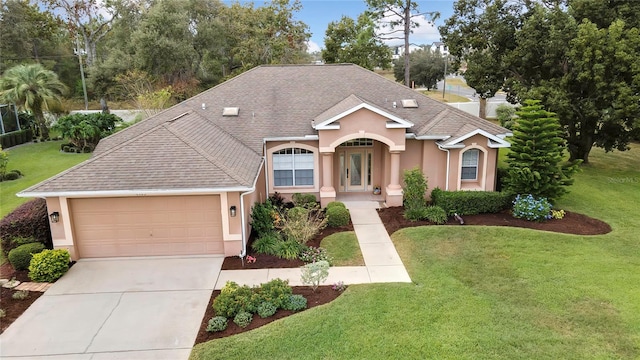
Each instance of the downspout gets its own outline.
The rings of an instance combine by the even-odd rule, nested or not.
[[[244,196],[255,192],[256,188],[257,181],[263,168],[264,162],[264,158],[260,165],[260,168],[256,177],[254,181],[251,189],[243,193],[241,193],[240,198],[241,225],[242,245],[242,250],[239,256],[243,259],[246,255],[247,251],[246,246],[247,248],[247,240],[246,221],[245,215]]]
[[[449,184],[450,164],[450,152],[449,150],[444,148],[439,144],[437,144],[439,150],[447,152],[446,176],[445,191],[448,191],[449,189]]]

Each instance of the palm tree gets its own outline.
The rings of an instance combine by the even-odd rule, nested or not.
[[[40,136],[44,139],[48,139],[48,130],[43,112],[47,107],[47,101],[55,100],[59,101],[62,94],[66,91],[66,87],[58,78],[56,73],[46,69],[41,64],[26,64],[13,67],[5,71],[4,75],[0,79],[0,102],[10,103],[14,103],[21,108],[32,113],[40,130]]]

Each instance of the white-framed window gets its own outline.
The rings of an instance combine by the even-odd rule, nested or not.
[[[314,186],[314,153],[309,150],[294,147],[280,150],[273,153],[272,158],[274,178],[273,183],[275,187],[298,186]]]
[[[464,152],[462,156],[461,179],[464,180],[477,180],[478,171],[479,149],[471,149]]]

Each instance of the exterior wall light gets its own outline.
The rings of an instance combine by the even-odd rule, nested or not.
[[[236,206],[231,206],[229,210],[230,212],[230,216],[232,217],[236,217]]]
[[[59,221],[59,212],[55,211],[57,212],[53,212],[49,215],[51,223],[58,223]]]

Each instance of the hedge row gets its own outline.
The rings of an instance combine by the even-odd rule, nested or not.
[[[0,221],[0,235],[2,250],[7,256],[9,251],[21,244],[19,239],[32,238],[41,243],[48,249],[52,249],[52,239],[48,219],[46,203],[45,199],[35,199],[21,205],[1,220]]]
[[[18,145],[32,141],[33,133],[31,129],[25,129],[27,130],[16,131],[0,135],[0,142],[3,149],[6,149]]]
[[[456,213],[460,215],[471,215],[483,213],[497,213],[510,207],[513,198],[512,195],[501,192],[467,191],[444,191],[437,188],[432,191],[431,196],[433,205],[439,206],[445,210],[450,215]]]

